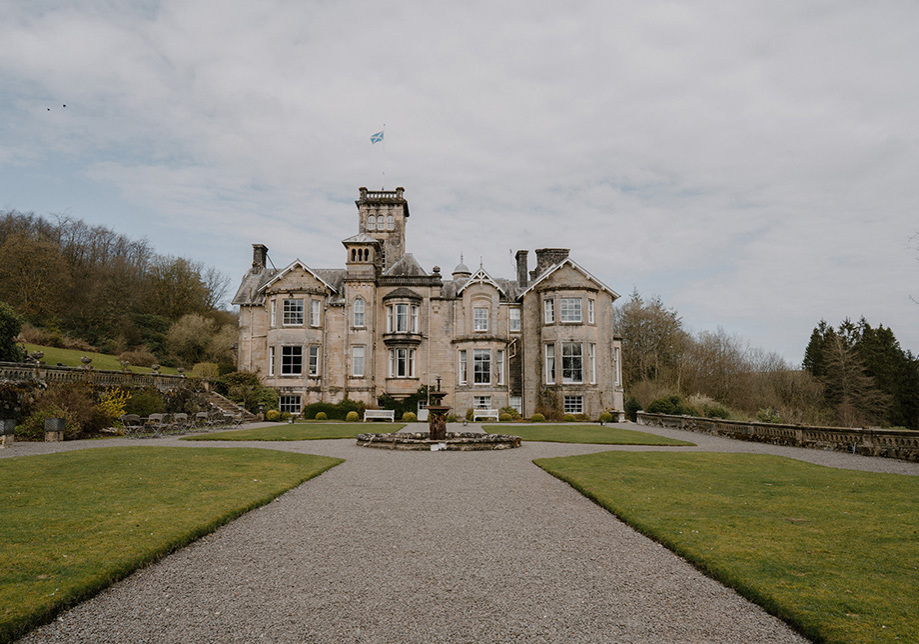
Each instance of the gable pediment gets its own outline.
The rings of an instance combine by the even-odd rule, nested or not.
[[[327,290],[333,293],[338,292],[335,288],[299,259],[297,259],[268,281],[260,290],[264,292],[284,290]]]

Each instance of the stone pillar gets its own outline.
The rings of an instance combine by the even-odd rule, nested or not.
[[[0,449],[11,447],[15,442],[15,419],[0,419]]]
[[[64,418],[49,418],[44,421],[45,435],[45,442],[60,442],[64,440],[65,420]]]

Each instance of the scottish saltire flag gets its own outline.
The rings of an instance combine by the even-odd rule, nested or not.
[[[372,135],[370,138],[372,144],[383,141],[384,136],[384,132],[380,131]]]

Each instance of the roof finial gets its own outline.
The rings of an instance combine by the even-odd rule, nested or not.
[[[480,256],[480,270],[484,269],[483,268],[483,256]]]

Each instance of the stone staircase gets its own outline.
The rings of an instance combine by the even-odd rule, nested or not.
[[[204,393],[206,401],[210,407],[211,411],[236,415],[242,414],[242,422],[258,422],[258,417],[225,397],[212,391],[209,391]]]

